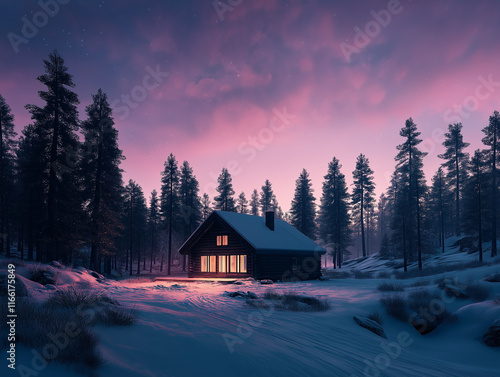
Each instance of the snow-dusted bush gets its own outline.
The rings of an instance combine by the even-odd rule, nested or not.
[[[491,288],[483,284],[470,282],[465,288],[465,291],[467,295],[472,301],[479,302],[487,300],[491,295],[492,291]]]
[[[352,272],[353,277],[356,279],[370,279],[373,277],[373,273],[372,272],[364,271],[353,269]]]
[[[366,317],[376,322],[380,325],[384,324],[383,323],[383,318],[381,314],[380,316],[380,313],[376,311],[375,311],[371,313]]]
[[[404,287],[403,285],[390,282],[384,282],[380,284],[379,283],[378,289],[379,291],[386,292],[391,291],[396,292],[400,292],[404,291]]]
[[[270,308],[272,304],[275,309],[285,311],[326,311],[331,307],[328,301],[314,297],[300,295],[296,292],[291,291],[283,293],[278,293],[272,290],[268,290],[263,296],[263,299],[251,300],[247,300],[247,304],[256,308]],[[266,302],[271,304],[267,306]]]
[[[390,279],[392,276],[392,274],[388,272],[384,271],[377,273],[377,278],[380,279]]]
[[[380,299],[381,303],[385,306],[387,314],[399,320],[406,321],[408,318],[405,299],[402,295],[396,294],[384,296]]]

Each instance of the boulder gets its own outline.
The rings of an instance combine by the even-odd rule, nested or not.
[[[252,299],[256,299],[258,298],[256,294],[252,292],[248,291],[247,294],[247,298]]]
[[[246,293],[242,291],[227,292],[226,290],[225,295],[226,295],[230,297],[237,298],[241,298],[256,299],[258,298],[256,294],[252,292],[246,292]]]
[[[104,276],[94,271],[91,271],[89,272],[91,276],[97,279],[105,279]]]
[[[49,265],[53,266],[53,267],[61,269],[65,267],[60,263],[59,262],[54,260],[55,261],[50,262]]]
[[[15,282],[15,296],[20,297],[29,295],[29,291],[24,283],[20,278],[16,277]],[[8,275],[10,275],[6,272],[0,272],[0,296],[7,296],[8,294],[8,279],[9,281]]]
[[[488,346],[493,347],[500,347],[500,319],[495,321],[494,321],[492,325],[491,325],[483,336],[482,341],[482,342]]]
[[[50,284],[46,284],[45,287],[46,289],[51,290],[55,290],[57,289],[54,285]]]
[[[466,299],[469,297],[468,296],[465,292],[465,291],[453,285],[449,284],[445,284],[442,288],[440,287],[449,297],[454,297],[462,299]]]
[[[260,284],[268,285],[273,284],[273,281],[269,279],[262,279],[264,280],[260,280]]]
[[[483,280],[489,282],[500,282],[500,273],[495,273],[490,275],[489,275],[484,278]]]
[[[372,332],[377,335],[386,339],[387,339],[387,337],[382,327],[378,323],[371,319],[364,317],[358,316],[354,316],[353,318],[358,325]]]

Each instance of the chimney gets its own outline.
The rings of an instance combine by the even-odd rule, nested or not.
[[[268,228],[272,231],[274,231],[275,219],[274,221],[275,217],[274,211],[266,211],[265,214],[265,223]]]

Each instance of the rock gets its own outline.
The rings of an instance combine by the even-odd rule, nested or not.
[[[53,266],[53,267],[61,269],[65,267],[60,263],[59,262],[54,260],[55,261],[50,262],[49,265]]]
[[[491,325],[483,336],[482,341],[482,342],[488,346],[493,347],[500,347],[500,319],[495,321],[494,321],[492,325]]]
[[[353,318],[358,325],[364,328],[365,328],[379,336],[384,338],[387,339],[387,337],[382,327],[376,322],[375,321],[365,317],[358,316],[354,316]]]
[[[495,273],[490,275],[489,275],[484,278],[483,280],[489,282],[500,282],[500,273]]]
[[[16,277],[15,282],[15,296],[20,297],[29,295],[29,291],[24,283],[20,278]],[[5,272],[0,272],[0,296],[7,296],[8,294],[8,287],[9,283],[8,280],[9,280],[8,276],[9,274]]]
[[[43,276],[41,284],[45,285],[49,284],[56,285],[57,283],[57,273],[51,270],[46,270],[48,271],[43,272]]]
[[[244,283],[240,281],[236,281],[232,284],[237,285],[243,285]]]
[[[252,299],[258,299],[257,295],[255,293],[248,291],[247,294],[247,298]]]
[[[104,276],[94,271],[91,271],[89,272],[91,276],[97,279],[105,279]]]
[[[461,289],[453,285],[451,285],[445,284],[441,289],[450,297],[454,297],[462,299],[467,299],[468,295]]]
[[[273,284],[273,281],[269,279],[262,279],[264,280],[260,280],[260,284],[268,285]]]
[[[45,287],[46,289],[51,290],[55,290],[57,289],[54,285],[50,284],[46,284]]]

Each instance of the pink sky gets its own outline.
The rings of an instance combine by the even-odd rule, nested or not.
[[[214,182],[222,167],[229,167],[236,193],[243,191],[249,196],[254,188],[260,189],[266,178],[271,180],[279,202],[285,210],[289,209],[296,179],[303,167],[310,172],[317,200],[328,163],[335,155],[340,161],[350,184],[357,154],[364,153],[370,160],[379,194],[385,190],[394,167],[395,146],[403,141],[398,132],[408,117],[412,117],[422,133],[422,148],[430,153],[424,161],[428,180],[441,162],[436,156],[443,151],[441,136],[451,122],[463,122],[464,140],[471,143],[470,152],[481,146],[482,130],[494,110],[500,110],[500,52],[498,46],[500,2],[494,1],[462,2],[448,0],[430,1],[287,2],[243,0],[238,6],[219,17],[211,2],[172,2],[146,1],[139,4],[129,1],[101,4],[67,4],[16,54],[6,37],[0,43],[0,92],[12,107],[18,132],[30,121],[25,103],[40,103],[37,93],[41,88],[35,78],[42,73],[42,61],[52,49],[58,49],[72,73],[81,102],[81,120],[91,94],[102,88],[112,101],[129,94],[141,99],[125,118],[116,108],[115,118],[126,160],[123,164],[126,180],[132,178],[142,186],[146,195],[160,187],[160,173],[167,156],[172,152],[179,161],[189,160],[200,182],[201,194],[206,191],[213,197]],[[21,32],[23,16],[31,17],[40,9],[34,4],[11,5],[2,28],[3,35]],[[376,27],[372,11],[384,16],[387,24],[379,27],[368,44],[346,59],[340,43],[354,44],[357,29]],[[150,90],[141,91],[148,69],[170,73]],[[276,114],[285,111],[291,115],[287,124],[272,121]],[[460,115],[453,109],[456,104],[462,107],[467,109]],[[387,19],[388,9],[396,10]],[[145,82],[153,87],[154,79]]]

